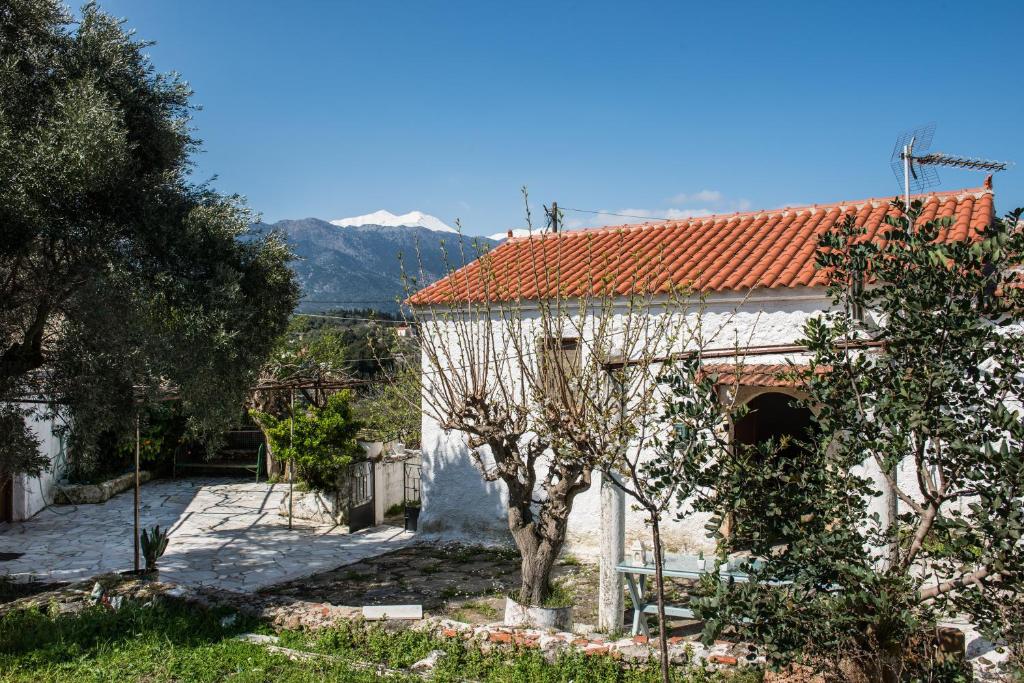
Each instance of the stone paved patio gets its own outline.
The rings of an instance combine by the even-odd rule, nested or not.
[[[144,528],[157,524],[170,530],[170,544],[160,563],[161,581],[247,592],[360,561],[404,546],[413,540],[413,535],[397,527],[381,526],[349,535],[344,527],[316,526],[296,520],[292,531],[287,530],[287,519],[276,514],[288,486],[217,479],[183,479],[148,483],[141,488],[141,523]],[[25,553],[15,560],[0,561],[0,574],[23,580],[32,577],[44,581],[72,581],[111,571],[131,569],[133,562],[132,525],[132,491],[128,491],[98,505],[52,506],[29,520],[0,527],[0,553]]]

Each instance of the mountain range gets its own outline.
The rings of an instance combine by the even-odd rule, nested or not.
[[[365,215],[329,221],[313,218],[253,224],[252,230],[256,235],[275,229],[285,237],[297,257],[292,265],[304,294],[298,310],[302,312],[318,312],[334,309],[371,308],[392,313],[398,310],[398,302],[408,294],[407,288],[416,289],[430,283],[495,246],[498,240],[485,237],[465,237],[436,217],[417,211],[399,215],[384,210]],[[403,278],[403,266],[410,279]]]

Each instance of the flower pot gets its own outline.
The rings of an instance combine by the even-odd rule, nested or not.
[[[404,527],[406,531],[417,531],[418,519],[420,511],[420,506],[405,506],[404,523]]]
[[[572,606],[552,608],[526,606],[520,604],[512,598],[507,598],[504,619],[504,625],[511,627],[523,627],[543,629],[551,629],[559,631],[571,631],[573,622],[572,615]]]

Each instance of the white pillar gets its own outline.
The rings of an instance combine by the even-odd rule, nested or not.
[[[623,592],[624,583],[622,575],[615,571],[615,566],[623,560],[625,548],[625,493],[610,481],[611,474],[602,472],[600,492],[601,500],[601,548],[599,582],[599,606],[598,615],[599,629],[606,632],[622,631],[623,626],[624,597]]]

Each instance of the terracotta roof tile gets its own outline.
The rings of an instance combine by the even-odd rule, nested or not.
[[[786,387],[795,388],[804,385],[798,376],[802,372],[806,372],[809,366],[803,365],[775,364],[746,364],[741,366],[737,372],[737,365],[733,363],[703,364],[700,369],[700,376],[717,375],[717,385],[733,385],[765,387]]]
[[[467,301],[529,299],[551,296],[560,291],[572,296],[606,289],[624,295],[638,288],[663,293],[673,287],[690,286],[705,292],[824,285],[826,274],[816,268],[814,258],[819,236],[846,215],[854,214],[857,225],[866,229],[868,238],[876,239],[884,228],[884,216],[896,213],[887,197],[822,205],[693,218],[656,224],[638,224],[511,238],[477,260],[409,297],[411,305],[440,304],[454,300]],[[990,183],[984,187],[916,196],[924,203],[922,221],[945,216],[953,216],[953,224],[941,234],[941,239],[963,239],[994,219],[994,202]]]

